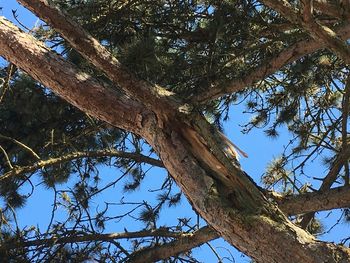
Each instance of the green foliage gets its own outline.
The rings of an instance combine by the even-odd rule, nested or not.
[[[140,78],[156,83],[176,93],[178,97],[189,103],[197,96],[215,87],[227,88],[232,81],[248,77],[262,65],[268,65],[280,51],[308,38],[307,34],[255,0],[207,1],[139,0],[130,1],[108,0],[54,0],[56,4],[82,25],[128,68]],[[324,158],[327,170],[350,136],[343,115],[346,79],[349,69],[340,59],[328,50],[320,50],[303,57],[281,68],[274,74],[233,94],[229,94],[193,107],[204,114],[212,125],[222,130],[223,123],[228,120],[228,113],[234,104],[243,103],[250,120],[242,126],[245,133],[257,128],[263,129],[266,135],[275,139],[287,131],[291,137],[280,156],[270,162],[262,178],[263,185],[286,194],[307,192],[312,188],[306,181],[304,168],[316,158]],[[3,205],[1,224],[1,242],[7,243],[13,240],[61,236],[73,236],[80,232],[97,233],[106,229],[110,223],[127,218],[141,224],[141,229],[156,229],[164,211],[179,204],[182,196],[173,186],[173,180],[168,176],[164,179],[151,179],[156,183],[164,182],[155,190],[150,185],[147,194],[155,194],[154,203],[146,201],[126,202],[123,198],[115,203],[105,202],[96,208],[94,199],[105,190],[114,187],[127,196],[142,190],[149,167],[128,159],[102,156],[79,158],[7,179],[0,184],[0,195]],[[38,161],[36,155],[45,160],[64,156],[73,152],[111,149],[153,156],[153,150],[139,138],[95,120],[66,103],[22,72],[18,71],[11,77],[10,86],[0,104],[0,146],[5,150],[0,152],[0,173],[5,174],[14,168],[33,165]],[[38,254],[20,250],[0,251],[0,258],[9,259],[14,258],[19,262],[28,262],[28,254],[39,261],[56,262],[81,262],[96,257],[101,261],[124,262],[132,252],[142,247],[151,247],[173,240],[168,238],[153,237],[134,239],[124,247],[119,243],[93,242],[81,245],[60,245],[42,248]],[[38,176],[41,184],[55,193],[54,211],[58,207],[64,210],[66,218],[50,223],[47,233],[42,234],[17,231],[13,210],[25,206],[28,196],[20,191],[30,184],[33,176]],[[33,34],[52,46],[56,46],[65,58],[96,78],[114,86],[101,71],[95,68],[73,49],[54,30],[42,25]],[[175,229],[180,232],[199,227],[188,218],[180,218]],[[107,184],[99,173],[101,167],[117,168],[121,173],[117,176],[112,172]],[[323,232],[322,224],[315,218],[309,226],[309,231],[314,234]],[[344,169],[339,175],[340,182],[348,182],[349,172]],[[7,76],[5,67],[0,73],[1,80]],[[14,139],[26,146],[29,150],[10,139]],[[288,1],[297,7],[299,1]],[[330,27],[339,24],[330,20]],[[180,256],[171,262],[181,261]],[[345,209],[345,219],[350,217]],[[1,85],[0,94],[4,91]]]

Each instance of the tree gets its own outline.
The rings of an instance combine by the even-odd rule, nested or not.
[[[180,262],[179,254],[219,236],[258,262],[350,262],[350,250],[345,246],[317,240],[313,234],[320,230],[320,223],[315,216],[316,211],[344,208],[344,215],[348,215],[349,197],[349,83],[348,78],[349,48],[345,40],[349,38],[349,4],[345,1],[285,1],[281,0],[243,1],[71,1],[17,0],[47,23],[25,33],[2,17],[0,23],[0,54],[11,63],[2,71],[3,80],[1,110],[1,194],[3,198],[1,252],[4,258],[26,261],[37,259],[64,261],[82,261],[94,258],[103,261],[151,262],[172,256]],[[143,202],[137,204],[142,210],[139,217],[145,224],[143,231],[114,234],[102,234],[103,229],[110,219],[107,208],[91,216],[89,201],[104,189],[100,187],[97,166],[104,165],[114,166],[132,175],[132,180],[123,187],[129,191],[137,189],[145,177],[145,166],[136,164],[141,162],[165,168],[169,174],[162,186],[163,192],[156,207]],[[265,188],[258,187],[242,169],[228,150],[230,144],[220,132],[222,122],[227,119],[227,109],[240,98],[244,98],[247,107],[255,116],[245,127],[246,131],[264,126],[267,136],[278,137],[278,128],[284,125],[293,136],[283,155],[271,163],[262,179]],[[37,229],[15,229],[15,208],[23,206],[27,198],[20,191],[36,175],[57,194],[55,206],[66,207],[68,216],[67,220],[51,224],[43,234]],[[209,226],[188,233],[186,219],[175,230],[169,227],[157,227],[157,219],[163,206],[177,204],[182,194],[172,192],[173,179],[199,215],[207,222]],[[328,168],[319,189],[314,189],[302,176],[316,155],[322,155]],[[58,191],[57,186],[68,181],[74,174],[81,180],[67,191]],[[123,238],[136,238],[131,251],[123,247],[117,240]],[[155,152],[160,159],[147,155],[146,151]],[[338,181],[343,187],[331,188]],[[51,50],[58,47],[59,55]]]

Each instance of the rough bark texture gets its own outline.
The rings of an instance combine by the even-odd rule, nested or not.
[[[0,34],[2,50],[1,55],[15,64],[21,65],[21,69],[43,84],[48,87],[56,87],[53,90],[56,94],[81,110],[113,125],[125,129],[138,133],[137,123],[140,114],[146,114],[144,107],[138,103],[129,99],[116,91],[111,89],[94,79],[89,75],[81,71],[74,65],[64,60],[55,53],[50,50],[43,44],[31,36],[24,33],[4,18],[1,18],[1,27]],[[22,63],[24,59],[27,63]]]
[[[129,262],[135,263],[154,262],[174,256],[187,251],[194,247],[197,247],[218,237],[217,233],[210,227],[203,227],[195,232],[191,235],[182,237],[172,242],[156,247],[149,249],[147,249],[136,252]]]
[[[169,100],[169,97],[173,95],[172,93],[157,85],[153,85],[148,82],[138,79],[114,57],[94,38],[86,32],[76,23],[67,17],[62,15],[60,10],[46,3],[46,1],[28,0],[19,2],[32,11],[36,13],[66,38],[71,39],[70,44],[95,66],[105,72],[108,77],[114,82],[119,84],[119,86],[126,94],[152,109],[156,114],[163,115],[166,111],[169,115],[173,112],[171,106],[175,105],[174,101]]]
[[[322,41],[311,39],[307,39],[298,42],[283,50],[278,54],[267,61],[263,61],[261,64],[249,71],[242,77],[233,81],[225,86],[221,86],[215,85],[206,91],[193,96],[192,101],[198,103],[204,103],[209,100],[217,98],[230,93],[239,91],[254,84],[260,80],[272,74],[286,65],[318,50],[327,47]],[[347,24],[340,27],[336,30],[337,35],[342,39],[345,40],[350,37],[350,26]]]
[[[339,187],[337,188],[331,189],[320,192],[307,193],[296,196],[286,196],[278,203],[281,210],[290,215],[300,214],[325,210],[328,210],[340,208],[345,208],[349,207],[350,203],[350,187]]]
[[[350,49],[346,43],[333,30],[319,23],[313,17],[313,5],[311,0],[305,0],[301,1],[302,10],[302,16],[300,16],[296,10],[292,6],[288,1],[282,0],[261,0],[264,4],[277,11],[290,21],[295,24],[300,26],[307,30],[309,35],[311,36],[317,41],[324,44],[328,48],[332,50],[343,60],[348,64],[350,64]]]
[[[350,262],[350,251],[340,246],[315,240],[311,235],[292,224],[276,206],[268,202],[243,171],[231,164],[217,145],[210,129],[204,119],[196,114],[178,112],[176,107],[172,109],[172,115],[162,116],[145,109],[141,104],[128,99],[121,103],[121,96],[116,92],[105,87],[87,75],[81,73],[72,65],[52,53],[33,38],[21,32],[6,20],[0,19],[0,54],[27,72],[40,82],[49,87],[59,95],[82,110],[115,126],[132,131],[144,137],[158,153],[167,169],[172,175],[197,212],[225,239],[240,250],[259,262]],[[29,2],[44,2],[42,1],[25,1]]]

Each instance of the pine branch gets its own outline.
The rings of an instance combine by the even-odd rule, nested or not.
[[[113,233],[103,234],[78,233],[70,236],[58,237],[55,236],[50,238],[32,240],[24,241],[19,241],[4,243],[0,245],[0,250],[18,249],[19,248],[37,246],[51,246],[61,244],[74,243],[83,242],[87,242],[110,241],[120,239],[140,238],[145,237],[159,237],[182,238],[191,237],[195,234],[190,233],[176,232],[170,231],[166,229],[159,229],[155,230],[146,230],[134,232]]]
[[[349,161],[350,155],[350,147],[347,148],[340,152],[333,163],[332,167],[326,176],[323,180],[321,187],[319,188],[319,192],[322,192],[328,190],[332,185],[336,179],[344,164]],[[300,224],[302,228],[306,228],[314,216],[314,212],[311,212],[304,215],[302,220]]]
[[[139,134],[142,122],[147,122],[146,117],[150,113],[142,105],[113,90],[105,83],[98,81],[86,73],[81,72],[75,65],[66,61],[61,57],[50,50],[45,45],[28,34],[21,31],[9,21],[1,17],[0,20],[0,55],[25,71],[35,79],[44,85],[53,89],[56,94],[81,110],[112,125]],[[42,65],[48,65],[44,71]],[[25,61],[22,57],[26,57]]]
[[[314,0],[313,3],[315,9],[329,16],[334,17],[340,19],[344,19],[349,20],[350,18],[350,14],[348,9],[340,4],[339,3],[335,4],[329,1],[323,0]]]
[[[13,138],[0,134],[0,139],[3,139],[8,140],[16,144],[21,147],[32,155],[35,159],[40,160],[40,157],[35,152],[35,151],[28,146],[21,142]]]
[[[322,211],[335,209],[342,208],[346,208],[350,206],[350,187],[346,186],[326,190],[321,192],[317,191],[317,192],[304,193],[299,195],[287,196],[281,198],[277,202],[280,209],[289,215],[295,215],[307,213],[313,213],[318,211]]]
[[[156,247],[144,249],[136,252],[131,255],[129,262],[136,263],[150,262],[154,262],[166,259],[172,256],[175,256],[179,254],[190,250],[201,245],[219,237],[215,230],[210,227],[206,226],[196,231],[190,235],[186,236],[180,237],[172,242],[156,246]]]
[[[70,19],[63,11],[43,0],[17,0],[23,5],[33,12],[39,17],[48,23],[64,37],[78,52],[95,66],[104,71],[109,78],[128,95],[143,104],[144,104],[154,111],[162,115],[166,113],[170,114],[174,114],[173,108],[176,107],[175,101],[168,99],[175,94],[161,87],[139,79],[137,78],[125,67],[96,39],[82,28],[82,26]]]
[[[111,242],[120,239],[124,239],[148,237],[162,237],[175,238],[174,241],[160,245],[156,247],[143,249],[137,251],[130,255],[129,262],[155,262],[190,250],[219,237],[215,230],[208,226],[206,226],[192,233],[176,232],[170,231],[166,229],[146,230],[133,232],[98,234],[83,233],[62,237],[55,237],[23,241],[19,241],[4,243],[0,245],[0,251],[3,250],[17,249],[26,247],[49,246],[59,245],[72,243],[93,242],[100,242],[98,241]]]
[[[319,24],[313,17],[313,6],[311,0],[305,0],[301,1],[302,5],[302,16],[300,16],[296,10],[285,0],[262,0],[262,2],[279,13],[293,23],[301,26],[308,31],[308,32],[315,40],[320,41],[328,48],[338,55],[346,63],[350,65],[350,49],[346,42],[341,39],[332,29],[326,26]]]
[[[100,150],[96,151],[74,152],[61,157],[48,159],[49,160],[43,160],[39,161],[32,165],[28,166],[19,167],[15,167],[10,171],[0,176],[0,181],[12,177],[18,176],[27,173],[31,173],[36,171],[45,167],[57,165],[66,162],[81,158],[92,157],[90,158],[107,157],[114,157],[130,159],[142,163],[146,163],[155,166],[160,167],[164,167],[161,161],[156,159],[151,158],[137,153],[130,153],[121,151],[111,150]]]
[[[310,54],[325,47],[324,43],[313,39],[309,39],[300,41],[285,49],[279,53],[265,61],[256,67],[250,70],[240,77],[232,81],[225,86],[220,86],[213,83],[211,88],[206,91],[196,95],[190,100],[193,102],[202,104],[210,100],[218,98],[225,95],[240,91],[249,86],[253,85],[257,82],[274,73],[290,63],[299,59],[306,55]],[[341,38],[345,40],[350,37],[350,24],[337,28],[336,32]]]

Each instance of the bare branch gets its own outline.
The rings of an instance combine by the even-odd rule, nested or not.
[[[350,64],[350,49],[348,45],[341,39],[337,35],[332,29],[319,23],[314,19],[312,14],[313,10],[313,7],[310,0],[303,0],[302,3],[304,3],[303,12],[303,27],[308,30],[311,36],[320,41],[324,42],[326,46],[333,50],[336,54],[348,64]]]
[[[17,71],[17,67],[11,63],[10,63],[7,68],[7,75],[3,80],[3,82],[0,87],[0,91],[2,89],[0,97],[0,101],[1,103],[3,99],[10,86],[10,81],[12,77],[15,73]]]
[[[6,163],[10,169],[13,169],[13,166],[7,153],[5,149],[0,145],[0,149],[3,154],[6,161]]]
[[[349,145],[348,130],[348,120],[350,112],[350,74],[348,74],[348,77],[346,81],[345,92],[343,96],[342,103],[342,149],[343,151],[347,149]],[[345,164],[345,176],[344,181],[345,179],[345,184],[348,185],[350,184],[349,164],[347,161]]]
[[[42,168],[56,165],[76,159],[87,157],[97,158],[98,157],[115,157],[131,159],[137,162],[141,162],[149,164],[155,166],[160,167],[164,167],[161,161],[156,159],[151,158],[137,153],[131,153],[113,150],[100,150],[96,151],[75,152],[56,158],[52,158],[48,160],[37,161],[34,165],[28,166],[19,167],[15,167],[10,171],[1,176],[0,177],[0,181],[10,177],[14,177],[22,174],[34,172]]]
[[[342,4],[335,4],[330,1],[324,0],[314,0],[313,2],[314,8],[321,12],[330,16],[333,17],[340,19],[345,19],[349,20],[350,18],[350,14],[346,7],[341,5]]]
[[[331,170],[328,173],[326,177],[325,177],[319,190],[322,191],[329,189],[332,185],[333,183],[336,179],[341,169],[345,162],[348,162],[350,157],[350,147],[349,147],[345,149],[337,156],[337,157],[333,163]]]

